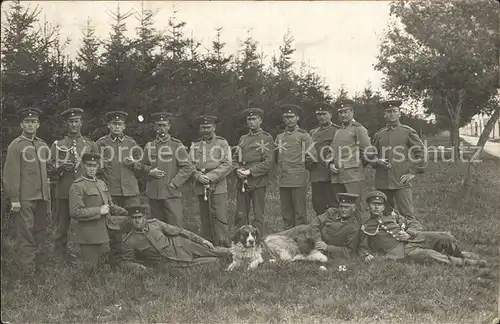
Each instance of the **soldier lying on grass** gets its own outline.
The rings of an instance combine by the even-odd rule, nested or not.
[[[122,224],[121,228],[124,235],[121,247],[121,263],[125,268],[129,268],[135,270],[145,269],[145,265],[152,265],[186,267],[202,264],[216,262],[221,258],[228,255],[227,249],[219,248],[215,248],[211,242],[187,230],[171,225],[165,223],[156,219],[147,219],[147,206],[142,205],[128,206],[127,210],[129,217],[129,222]]]
[[[340,205],[340,208],[330,208],[322,214],[314,218],[311,224],[307,225],[300,225],[284,231],[270,235],[264,240],[268,246],[280,259],[305,260],[327,262],[327,256],[338,258],[348,258],[357,256],[360,239],[362,236],[360,232],[359,211],[356,205],[359,198],[358,194],[340,193],[336,195]],[[283,249],[281,242],[289,242],[287,249]],[[297,255],[290,255],[290,251],[296,251]],[[324,256],[319,258],[316,256]]]
[[[379,254],[388,259],[399,260],[403,259],[412,260],[416,262],[421,262],[430,260],[458,266],[469,265],[485,266],[486,262],[473,253],[461,251],[459,247],[456,238],[450,234],[445,232],[438,232],[424,231],[420,223],[415,220],[409,220],[395,213],[384,215],[385,204],[387,200],[386,195],[379,191],[375,191],[368,194],[366,200],[369,206],[370,212],[370,218],[361,228],[364,235],[362,246],[368,246],[372,253]],[[365,257],[365,261],[369,262],[373,259],[373,255],[369,254]]]

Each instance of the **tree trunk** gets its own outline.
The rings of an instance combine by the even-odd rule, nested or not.
[[[497,106],[493,113],[490,117],[483,130],[480,136],[476,145],[476,150],[471,160],[476,160],[483,149],[485,145],[489,138],[489,135],[493,129],[495,125],[495,124],[500,116],[500,106]]]
[[[467,173],[464,180],[463,187],[466,192],[471,188],[473,175],[474,163],[479,161],[479,156],[485,145],[489,137],[489,135],[493,129],[496,122],[500,116],[500,106],[497,107],[489,119],[484,128],[482,132],[476,145],[476,150],[473,155],[469,161]]]

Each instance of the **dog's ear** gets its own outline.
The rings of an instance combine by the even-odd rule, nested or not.
[[[232,243],[236,243],[235,244],[240,241],[241,231],[241,227],[237,229],[233,235],[231,239]]]
[[[255,228],[255,239],[257,244],[259,244],[261,240],[261,234],[259,229],[257,228]]]

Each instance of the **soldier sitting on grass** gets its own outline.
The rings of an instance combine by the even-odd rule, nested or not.
[[[121,263],[123,267],[135,270],[145,269],[145,265],[158,265],[162,266],[169,265],[180,267],[187,267],[196,265],[216,262],[222,257],[229,255],[225,248],[215,248],[211,242],[187,230],[163,222],[157,219],[147,219],[147,211],[148,207],[144,205],[135,205],[127,207],[129,222],[122,224],[122,230],[124,237],[121,246]]]
[[[372,253],[380,254],[387,259],[399,260],[403,259],[412,260],[416,262],[423,262],[429,260],[457,266],[470,265],[485,266],[486,262],[473,253],[461,251],[459,247],[456,238],[450,234],[445,232],[439,232],[423,231],[421,224],[415,220],[409,220],[395,213],[384,215],[385,204],[387,200],[386,196],[383,192],[377,191],[373,191],[367,195],[366,202],[368,203],[370,211],[370,219],[360,228],[365,236],[362,245],[368,247]],[[369,262],[373,259],[373,255],[369,254],[365,257],[365,261]]]

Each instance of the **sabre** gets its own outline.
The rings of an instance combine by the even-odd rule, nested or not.
[[[245,187],[247,184],[247,178],[245,177],[242,182],[242,186],[241,190],[244,194],[246,192],[246,188]],[[246,169],[246,162],[242,162],[243,168],[245,171]]]
[[[207,193],[210,185],[209,184],[205,184],[204,187],[204,201],[208,201],[208,195]],[[205,168],[202,168],[201,171],[204,175],[206,170]]]

